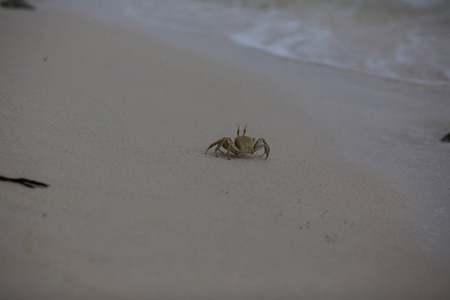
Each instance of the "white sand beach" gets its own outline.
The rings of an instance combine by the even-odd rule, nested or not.
[[[450,128],[449,89],[409,85],[310,65],[294,64],[251,50],[197,37],[155,30],[155,34],[79,14],[45,11],[28,12],[0,10],[0,176],[31,178],[51,185],[47,188],[30,189],[10,182],[0,182],[0,299],[446,299],[450,294],[449,213],[450,183],[449,145],[438,141]],[[204,155],[207,146],[222,137],[235,138],[238,124],[247,126],[248,136],[265,138],[272,150],[268,159],[254,155],[215,157],[213,149]]]

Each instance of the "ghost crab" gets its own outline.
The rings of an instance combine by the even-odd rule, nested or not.
[[[270,151],[270,147],[263,138],[256,139],[245,135],[246,131],[246,124],[242,136],[240,136],[240,130],[238,124],[237,136],[233,143],[232,139],[228,137],[224,137],[211,144],[206,151],[205,154],[209,151],[208,150],[216,145],[215,152],[216,157],[218,158],[217,151],[224,152],[219,149],[222,147],[227,150],[227,156],[230,161],[231,159],[229,155],[231,151],[234,155],[239,155],[243,153],[248,153],[252,154],[264,147],[264,152],[261,156],[266,155],[266,159],[268,158]]]

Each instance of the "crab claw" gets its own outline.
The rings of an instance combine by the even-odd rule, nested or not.
[[[269,145],[265,142],[264,138],[259,138],[256,142],[254,146],[255,151],[256,151],[264,147],[264,153],[261,155],[259,156],[262,156],[266,154],[266,158],[264,159],[267,159],[269,155],[270,151],[270,149]]]

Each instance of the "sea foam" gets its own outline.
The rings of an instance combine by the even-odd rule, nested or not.
[[[95,10],[96,14],[107,14],[130,19],[145,26],[161,26],[175,30],[211,33],[230,39],[232,42],[276,56],[299,62],[319,64],[325,66],[347,70],[405,82],[437,86],[450,86],[450,2],[445,0],[120,0],[116,1],[100,0],[40,0],[39,6],[65,6],[78,9]]]

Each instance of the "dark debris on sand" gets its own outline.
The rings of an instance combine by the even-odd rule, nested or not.
[[[25,1],[21,0],[5,0],[0,3],[0,4],[3,8],[12,9],[18,9],[33,10],[35,9],[34,6],[33,6]]]
[[[0,181],[12,182],[24,185],[25,186],[31,188],[40,187],[45,188],[50,186],[44,183],[28,179],[24,178],[10,178],[2,176],[0,176]]]
[[[448,133],[448,134],[444,136],[441,140],[443,142],[450,142],[450,133]]]

